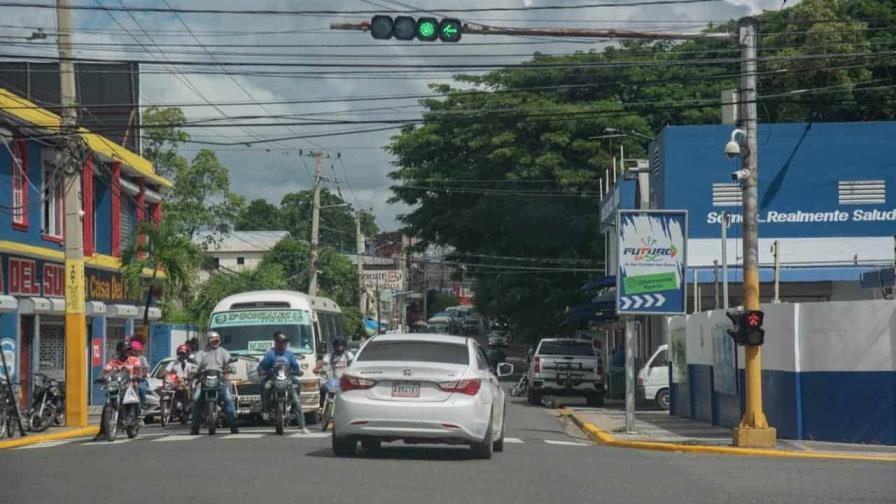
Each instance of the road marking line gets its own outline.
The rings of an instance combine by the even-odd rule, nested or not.
[[[267,436],[267,434],[259,433],[244,433],[246,434],[240,433],[242,434],[230,434],[219,436],[223,439],[255,439],[262,438]]]
[[[544,440],[545,443],[553,445],[574,446],[589,446],[588,444],[574,441],[550,440]]]
[[[58,441],[52,441],[36,444],[34,445],[22,446],[14,449],[18,450],[25,450],[32,449],[47,448],[66,444],[76,441],[74,440],[60,440]]]
[[[518,444],[523,444],[524,442],[523,440],[519,438],[509,437],[505,437],[504,440],[505,443]]]
[[[152,442],[161,442],[182,441],[187,441],[196,439],[200,436],[195,436],[182,434],[180,435],[171,435],[157,438],[152,440]]]
[[[326,433],[322,432],[314,433],[313,432],[308,434],[299,433],[295,433],[287,436],[291,438],[302,439],[318,439],[329,438],[332,436],[331,433]]]
[[[93,442],[87,442],[81,444],[87,446],[106,446],[110,445],[123,444],[133,442],[136,438],[131,439],[121,439],[110,442],[104,440]]]

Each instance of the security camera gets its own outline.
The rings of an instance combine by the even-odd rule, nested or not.
[[[733,159],[737,158],[740,154],[740,147],[737,142],[732,140],[727,143],[725,147],[725,154],[729,159]]]
[[[739,157],[741,153],[741,149],[739,144],[736,138],[738,134],[745,136],[746,134],[744,130],[738,129],[734,129],[731,134],[730,141],[726,145],[724,150],[726,155],[729,159],[733,159]]]
[[[731,175],[732,180],[739,182],[742,182],[746,180],[750,177],[751,173],[750,169],[741,169],[732,172]]]

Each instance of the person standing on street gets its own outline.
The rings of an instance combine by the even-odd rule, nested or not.
[[[221,335],[216,331],[209,331],[206,336],[207,340],[207,347],[196,356],[197,366],[196,372],[199,376],[204,370],[219,371],[225,374],[225,379],[221,381],[219,395],[221,399],[223,410],[228,420],[232,434],[238,434],[239,430],[237,425],[235,409],[226,378],[226,371],[231,357],[229,352],[220,346],[221,342]],[[191,421],[191,435],[198,435],[201,419],[202,393],[195,393],[193,399]]]

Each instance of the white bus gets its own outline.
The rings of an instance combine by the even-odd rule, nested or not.
[[[260,380],[255,369],[263,354],[273,346],[272,335],[277,331],[285,332],[290,342],[290,348],[300,360],[302,370],[300,398],[305,414],[311,416],[313,421],[318,412],[320,377],[313,371],[319,354],[325,351],[329,342],[337,335],[345,335],[339,305],[326,298],[312,297],[296,291],[251,291],[226,297],[216,305],[210,317],[209,328],[221,333],[223,347],[241,359],[232,378],[235,388],[235,405],[239,416],[261,414]]]

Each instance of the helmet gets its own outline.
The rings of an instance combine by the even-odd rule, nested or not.
[[[115,349],[117,354],[121,354],[127,351],[128,347],[127,343],[124,340],[117,342]]]
[[[138,351],[143,351],[144,348],[142,343],[138,340],[134,339],[129,344],[129,349],[131,349],[140,352]]]
[[[176,352],[178,356],[184,355],[188,355],[191,351],[191,349],[189,345],[185,344],[180,344],[177,348]]]
[[[217,331],[211,330],[206,333],[206,339],[210,341],[211,340],[216,339],[220,340],[221,338],[220,334]]]
[[[340,346],[345,347],[346,345],[345,340],[339,337],[338,337],[333,340],[333,347],[335,348]]]
[[[276,331],[273,335],[273,341],[276,343],[289,342],[288,338],[284,332],[280,331]]]

